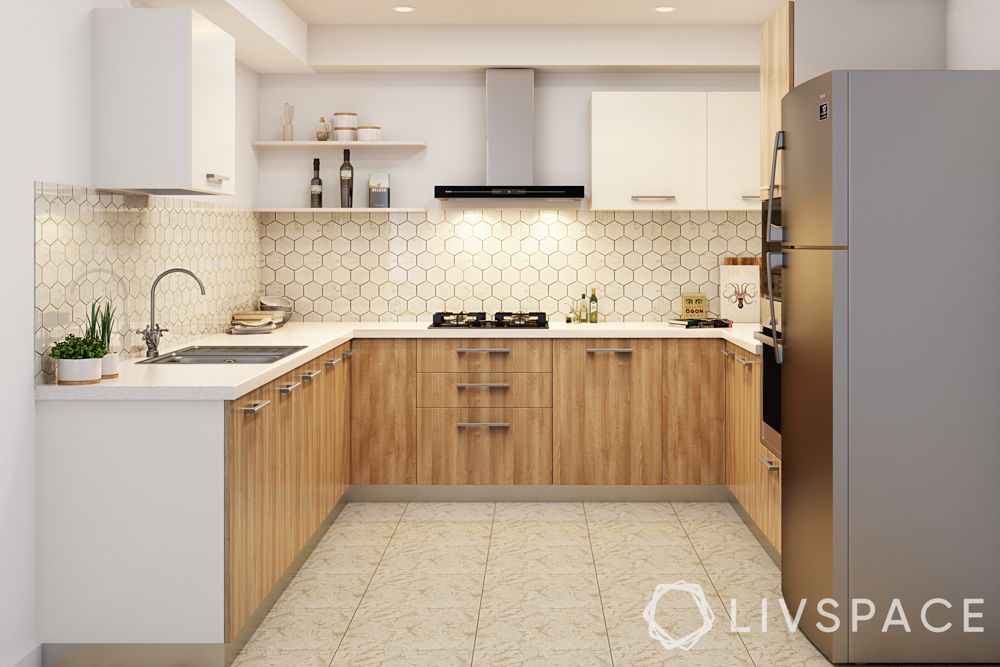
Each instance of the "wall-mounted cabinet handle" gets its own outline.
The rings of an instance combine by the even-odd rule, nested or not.
[[[768,472],[774,472],[780,470],[780,466],[765,458],[762,456],[756,459],[766,468]]]
[[[303,380],[310,381],[316,378],[322,374],[322,370],[316,370],[312,371],[306,372],[301,375]]]
[[[329,359],[324,362],[326,367],[330,368],[334,367],[339,364],[343,361],[343,357],[333,359]]]
[[[743,358],[736,358],[736,361],[745,367],[747,367],[752,366],[755,362],[752,360],[747,359]]]
[[[255,415],[262,411],[265,408],[270,405],[271,401],[268,400],[256,401],[244,406],[241,411],[245,415]]]
[[[758,193],[754,193],[752,194],[746,194],[742,195],[742,199],[745,200],[760,200],[762,196]]]
[[[676,200],[676,195],[668,194],[663,195],[632,195],[631,198],[633,201],[656,200],[662,200],[667,201]]]
[[[458,429],[472,428],[501,429],[509,429],[512,425],[508,422],[459,422],[456,425]]]
[[[301,386],[301,382],[287,384],[279,388],[279,393],[286,395],[290,395],[294,391]]]
[[[626,354],[630,354],[633,352],[633,348],[587,348],[587,353],[607,353]]]
[[[735,352],[728,350],[724,348],[720,350],[724,357],[730,357],[735,356]]]
[[[206,173],[205,177],[207,182],[217,184],[221,184],[225,182],[230,180],[230,177],[218,174],[212,173]]]
[[[455,352],[459,354],[474,353],[499,354],[507,354],[511,352],[511,348],[457,348]]]
[[[460,389],[477,388],[500,389],[509,389],[511,385],[508,383],[457,383],[456,388]]]

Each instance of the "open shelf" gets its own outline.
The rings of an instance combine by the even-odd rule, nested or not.
[[[424,213],[428,210],[424,208],[365,208],[361,207],[347,208],[311,208],[307,207],[299,208],[272,208],[255,208],[252,212],[259,213],[350,213],[354,212],[363,213]]]
[[[316,149],[321,148],[337,149],[366,148],[402,148],[421,149],[426,147],[425,141],[323,141],[307,140],[305,141],[255,141],[251,144],[256,148]]]

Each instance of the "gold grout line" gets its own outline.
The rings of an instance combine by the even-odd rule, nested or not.
[[[600,582],[600,579],[596,565],[596,557],[593,546],[586,507],[586,502],[582,503],[584,515],[584,522],[586,527],[595,577],[597,583],[599,602],[601,606],[602,617],[604,624],[610,658],[612,667],[614,667],[614,655],[610,639],[610,634],[606,618],[606,614]]]
[[[492,541],[493,529],[495,525],[495,519],[497,502],[494,502],[493,515],[491,518],[491,524],[490,535],[487,544],[487,551],[486,558],[483,570],[483,582],[481,591],[479,607],[477,611],[476,627],[474,635],[473,649],[470,658],[470,667],[474,664],[476,647],[478,636],[479,625],[485,592],[485,588],[486,578],[489,567],[489,559]]]

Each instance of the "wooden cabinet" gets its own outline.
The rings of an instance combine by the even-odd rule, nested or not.
[[[707,210],[759,210],[760,194],[758,180],[759,158],[760,94],[756,92],[708,92],[707,97]]]
[[[660,484],[662,479],[662,409],[660,399],[663,385],[662,342],[656,339],[571,339],[553,341],[553,481],[557,484]]]
[[[354,341],[351,362],[352,401],[351,412],[351,482],[359,484],[416,484],[416,387],[417,341],[410,339],[361,339]]]
[[[417,371],[421,373],[465,372],[496,372],[517,373],[533,372],[550,373],[552,369],[552,352],[551,341],[539,339],[484,338],[445,339],[423,340],[418,342]]]
[[[757,500],[759,521],[758,526],[767,538],[780,554],[781,547],[781,460],[768,450],[763,444],[759,444],[757,460],[759,465],[758,490],[758,496]]]
[[[793,23],[794,3],[789,1],[784,3],[761,28],[760,89],[760,186],[769,186],[775,134],[782,128],[781,101],[794,85],[794,34]],[[776,184],[779,190],[782,182],[781,157],[779,152],[776,176]]]
[[[345,345],[298,368],[250,394],[227,404],[226,553],[226,641],[235,637],[265,601],[347,490],[349,459],[349,377],[340,360],[350,347]]]
[[[100,188],[131,190],[162,194],[235,194],[235,39],[193,10],[169,8],[165,9],[99,9],[93,11],[94,185]]]
[[[719,354],[720,341],[708,339],[697,340],[665,339],[663,343],[663,480],[664,484],[725,484],[726,478],[726,368],[723,356]]]

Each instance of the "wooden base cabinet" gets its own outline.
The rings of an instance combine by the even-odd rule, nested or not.
[[[663,404],[663,484],[724,484],[726,480],[726,366],[723,356],[719,354],[719,341],[708,339],[696,340],[664,339],[663,344],[663,375],[664,379]]]

